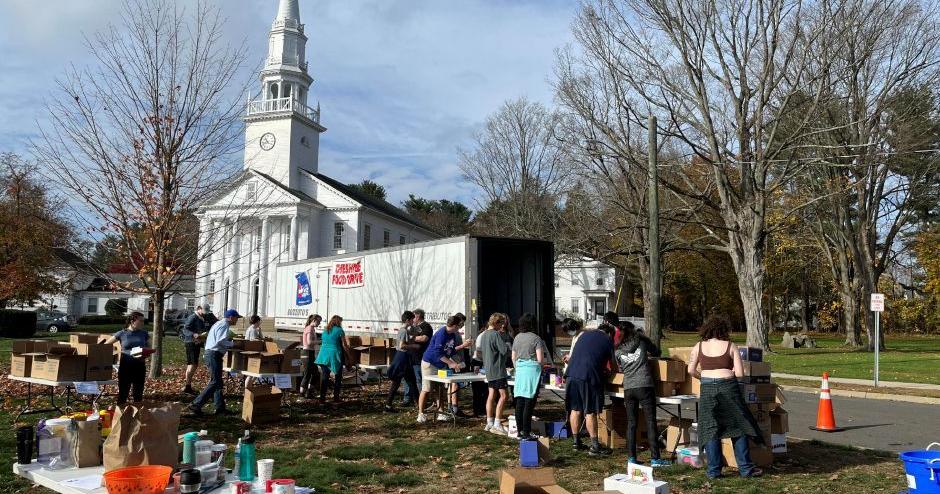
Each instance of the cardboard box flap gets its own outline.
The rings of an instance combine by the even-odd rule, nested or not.
[[[46,353],[50,354],[63,355],[70,355],[77,354],[77,349],[67,344],[58,344],[58,343],[50,346],[46,349]]]
[[[283,352],[289,350],[296,349],[294,348],[299,348],[301,344],[300,342],[293,342],[284,347],[281,351]]]
[[[616,373],[608,379],[608,383],[610,384],[617,385],[622,385],[623,383],[624,375],[621,373]]]
[[[502,490],[502,485],[508,481],[512,483],[513,487],[523,486],[534,487],[539,487],[556,485],[556,481],[554,475],[554,469],[550,467],[528,468],[517,467],[502,470],[501,479],[501,492]],[[510,494],[514,491],[509,491]]]
[[[276,342],[272,341],[263,341],[265,350],[263,351],[270,353],[279,353],[281,350],[279,346]]]

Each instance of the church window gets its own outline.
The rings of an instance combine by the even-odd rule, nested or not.
[[[343,222],[335,222],[334,226],[333,249],[343,249],[343,241],[345,226]]]
[[[384,230],[383,235],[383,247],[390,247],[391,245],[391,232],[388,230]]]
[[[246,184],[245,201],[252,201],[256,200],[256,182],[247,182]]]
[[[291,91],[292,85],[290,84],[285,84],[283,90],[283,98],[290,98],[291,96]]]
[[[371,249],[371,224],[365,223],[363,229],[363,250],[367,250]]]
[[[278,85],[277,83],[272,83],[270,87],[270,98],[273,99],[278,99],[279,96]]]
[[[399,245],[405,245],[407,240],[405,235],[400,235],[399,240]]]

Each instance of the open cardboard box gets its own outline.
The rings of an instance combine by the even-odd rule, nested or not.
[[[654,381],[664,382],[681,383],[686,381],[687,365],[684,361],[668,359],[654,359],[650,361]]]
[[[245,389],[243,404],[242,417],[245,422],[249,424],[257,424],[274,422],[280,419],[280,409],[282,396],[282,391],[278,388],[274,386],[261,385],[263,386],[250,386]]]
[[[572,494],[568,490],[561,488],[557,483],[554,476],[554,469],[549,467],[531,468],[511,468],[502,470],[500,476],[500,494]]]

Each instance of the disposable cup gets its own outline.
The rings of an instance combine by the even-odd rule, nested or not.
[[[257,475],[259,483],[262,485],[268,480],[272,480],[273,476],[274,459],[261,459],[257,461]]]

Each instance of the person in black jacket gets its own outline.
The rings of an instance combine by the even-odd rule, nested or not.
[[[183,393],[194,395],[198,393],[192,388],[192,379],[198,367],[199,363],[201,344],[199,340],[201,334],[206,332],[207,325],[204,317],[205,313],[203,306],[197,306],[194,313],[189,316],[180,332],[180,336],[184,344],[186,357],[185,382]]]
[[[637,463],[636,435],[638,423],[638,408],[642,407],[646,419],[647,437],[650,446],[652,466],[664,466],[670,463],[660,458],[656,417],[656,398],[652,375],[648,360],[649,356],[661,356],[661,351],[647,337],[638,332],[632,323],[624,321],[621,325],[621,341],[615,350],[615,361],[623,377],[624,396],[627,415],[627,436],[628,462]]]

